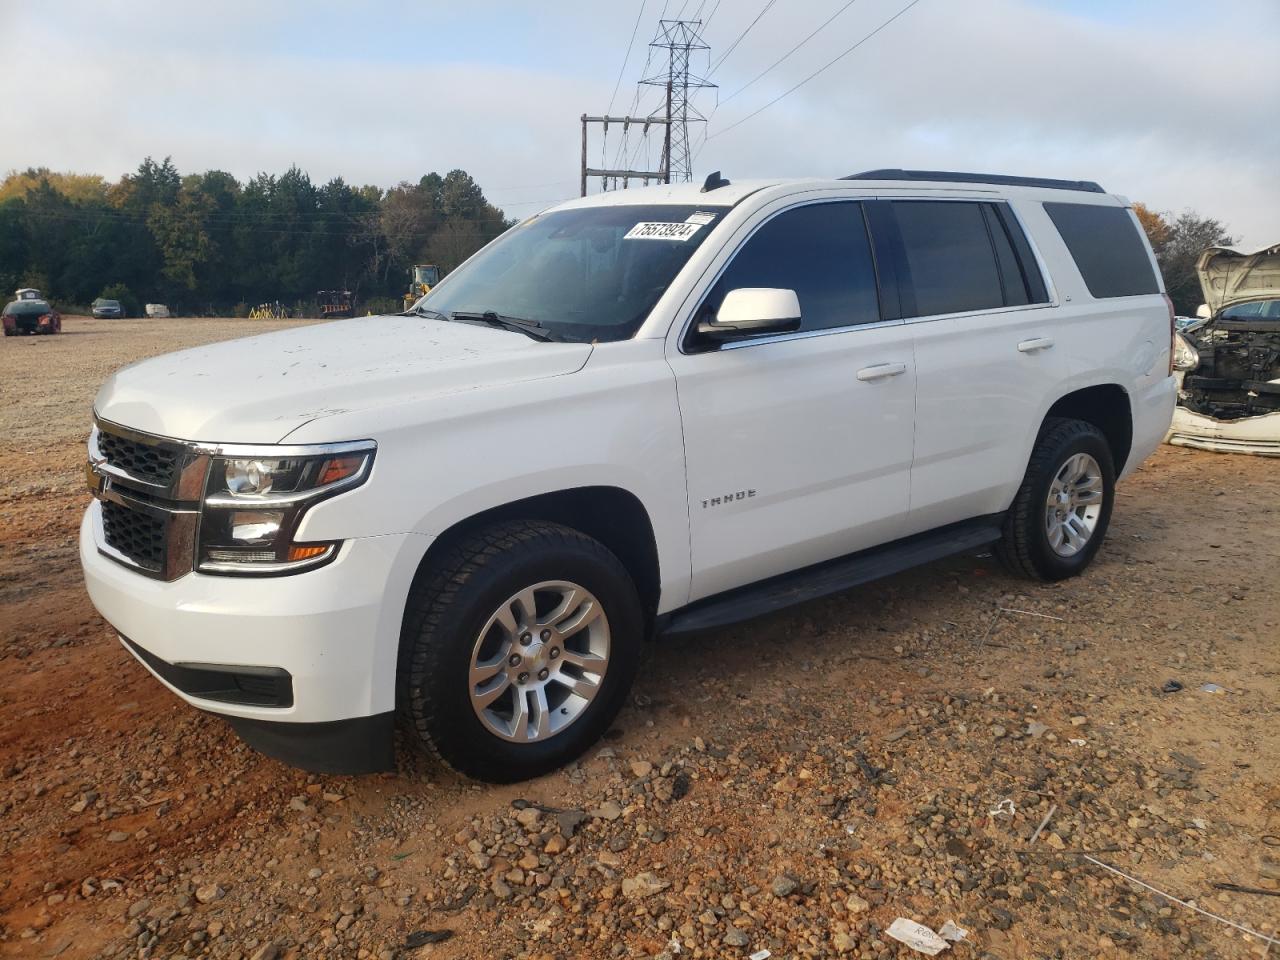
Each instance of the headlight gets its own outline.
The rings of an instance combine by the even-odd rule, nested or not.
[[[197,570],[206,573],[252,575],[281,574],[318,566],[335,557],[339,543],[296,543],[293,538],[305,513],[315,503],[363,483],[368,477],[376,446],[371,442],[300,447],[296,455],[278,456],[289,448],[221,448],[212,456],[201,510]]]
[[[1182,334],[1176,334],[1174,340],[1174,347],[1173,366],[1175,370],[1186,371],[1194,370],[1199,364],[1200,358],[1198,352]]]

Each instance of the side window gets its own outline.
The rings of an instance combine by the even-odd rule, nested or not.
[[[892,203],[902,240],[909,277],[902,280],[914,292],[915,308],[907,316],[927,316],[995,308],[1006,306],[1001,276],[982,204],[977,202],[905,200]]]
[[[1031,302],[1026,280],[1022,273],[1010,238],[991,204],[983,204],[989,235],[995,251],[1004,293],[1004,305],[1009,306],[1025,305]]]
[[[1160,293],[1148,253],[1129,210],[1124,207],[1089,204],[1046,202],[1044,208],[1056,227],[1076,263],[1091,295],[1097,299]]]
[[[798,297],[802,318],[801,330],[826,329],[878,321],[880,317],[874,263],[860,202],[833,202],[802,206],[783,212],[764,224],[740,248],[704,302],[700,315],[716,312],[727,291],[743,287],[771,287],[793,289]]]

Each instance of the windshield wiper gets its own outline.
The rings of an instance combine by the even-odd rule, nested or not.
[[[491,311],[476,312],[466,311],[452,311],[448,318],[452,320],[478,322],[521,333],[540,341],[551,341],[560,339],[535,320],[504,315]]]
[[[440,312],[427,307],[417,305],[398,315],[405,316],[424,316],[447,321],[451,318]]]

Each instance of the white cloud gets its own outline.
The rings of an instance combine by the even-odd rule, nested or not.
[[[107,10],[87,2],[51,2],[21,10],[0,3],[0,62],[5,63],[0,169],[43,165],[120,176],[146,155],[172,155],[183,172],[218,167],[245,176],[298,164],[319,181],[334,175],[385,186],[435,170],[465,167],[513,213],[528,213],[527,202],[575,194],[579,148],[577,116],[606,105],[638,4],[608,4],[585,15],[580,3],[383,4],[358,10],[339,4],[224,4],[201,7],[141,2]],[[1091,179],[1157,208],[1196,210],[1225,220],[1246,244],[1260,245],[1280,237],[1280,130],[1275,105],[1280,99],[1280,6],[1273,0],[1238,0],[1224,18],[1202,3],[1163,4],[1134,0],[1124,17],[1023,0],[925,0],[848,58],[752,120],[711,139],[696,161],[699,173],[720,167],[729,177],[837,175],[880,165],[957,168]],[[784,91],[899,9],[904,0],[859,0],[812,43],[714,115],[713,134]],[[790,0],[768,12],[716,74],[722,96],[733,92],[836,10],[839,0]],[[706,32],[716,54],[727,47],[763,5],[755,0],[723,0]],[[615,111],[627,106],[659,5],[649,1]]]

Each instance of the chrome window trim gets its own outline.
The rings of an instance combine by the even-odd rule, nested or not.
[[[885,195],[875,199],[911,201],[942,202],[1004,203],[1016,221],[1030,247],[1049,299],[1045,302],[1005,306],[966,311],[916,316],[904,318],[905,324],[911,324],[949,319],[962,319],[977,316],[1004,314],[1014,312],[1059,307],[1056,287],[1037,243],[1018,210],[1007,197],[959,197],[955,196],[937,197],[899,196]]]
[[[759,345],[808,339],[868,329],[880,329],[905,325],[902,319],[892,319],[842,326],[764,336],[731,341],[721,345],[719,350],[699,352],[725,352]]]
[[[1011,198],[996,191],[963,191],[964,196],[944,195],[939,193],[905,192],[896,188],[889,192],[859,191],[835,196],[807,197],[780,208],[753,225],[735,248],[730,256],[693,298],[694,306],[680,328],[676,341],[677,351],[683,355],[699,355],[703,353],[720,353],[749,346],[810,338],[827,334],[848,333],[858,330],[974,317],[1055,308],[1060,307],[1060,300],[1054,279],[1033,232],[1028,229],[1025,219]],[[781,214],[800,207],[822,203],[863,202],[872,200],[935,201],[981,203],[1004,203],[1021,230],[1031,250],[1049,299],[1045,302],[878,321],[734,341],[724,344],[717,350],[692,352],[686,349],[685,342],[700,305],[742,250],[760,228]]]
[[[908,325],[920,323],[928,323],[950,319],[964,319],[979,316],[999,315],[1018,312],[1051,308],[1055,308],[1057,304],[1045,303],[1016,305],[952,313],[937,314],[906,318],[902,322]]]
[[[690,351],[686,349],[685,342],[698,310],[705,298],[759,230],[778,216],[802,207],[819,204],[860,203],[878,197],[861,193],[846,195],[807,197],[775,210],[753,225],[737,244],[730,256],[715,273],[709,282],[705,283],[694,298],[694,306],[681,326],[676,341],[678,352],[683,355],[693,356],[709,353],[721,353],[747,346],[811,338],[815,336],[851,332],[859,329],[880,328],[902,324],[902,319],[880,320],[812,330],[804,330],[753,339],[736,340],[721,345],[718,350]],[[867,236],[874,263],[875,252],[873,240]],[[879,291],[877,286],[877,310],[879,311]]]

